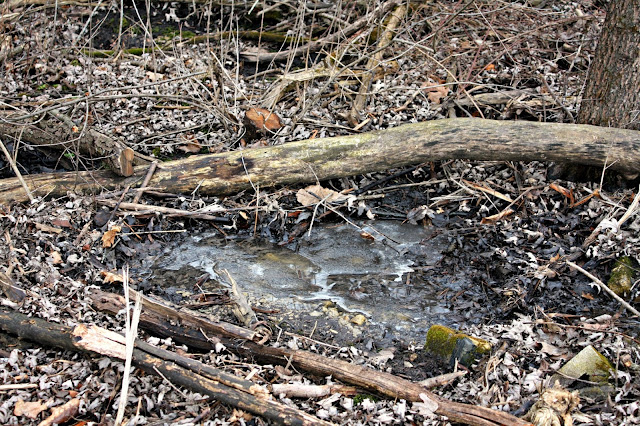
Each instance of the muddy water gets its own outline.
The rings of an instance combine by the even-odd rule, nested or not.
[[[384,326],[395,334],[410,339],[423,337],[426,329],[435,322],[447,323],[448,310],[438,295],[442,288],[420,280],[420,269],[436,265],[448,245],[446,236],[430,228],[394,222],[374,221],[373,226],[359,223],[360,229],[348,224],[314,227],[310,236],[302,239],[294,250],[265,242],[247,241],[225,241],[216,236],[204,235],[189,237],[163,254],[156,262],[152,283],[181,288],[192,292],[196,277],[206,272],[213,278],[221,268],[228,270],[254,303],[303,312],[312,312],[327,301],[332,301],[340,311],[365,314],[371,323]],[[363,230],[375,237],[374,241],[360,236]]]

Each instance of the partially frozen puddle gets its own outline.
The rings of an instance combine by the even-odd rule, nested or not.
[[[273,244],[252,241],[228,242],[216,236],[204,235],[190,237],[168,251],[156,262],[152,283],[167,287],[180,287],[183,277],[185,289],[192,291],[196,276],[206,272],[215,278],[216,270],[227,269],[254,302],[309,312],[317,308],[321,301],[333,301],[342,311],[364,313],[373,323],[381,323],[399,332],[407,330],[421,331],[447,314],[448,310],[437,295],[443,289],[417,279],[414,273],[408,281],[406,273],[413,273],[418,263],[423,268],[436,264],[447,246],[447,237],[435,234],[433,229],[390,221],[374,221],[372,225],[360,224],[360,229],[348,224],[319,226],[314,227],[310,237],[301,240],[296,251]],[[361,235],[363,230],[374,237],[374,241]]]

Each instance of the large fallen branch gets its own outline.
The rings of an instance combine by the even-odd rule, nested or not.
[[[203,195],[225,195],[258,186],[263,187],[312,182],[407,166],[424,162],[449,159],[463,159],[505,161],[525,161],[540,160],[601,166],[605,163],[615,170],[629,174],[640,173],[640,131],[582,125],[472,119],[437,120],[405,125],[385,130],[347,136],[299,141],[282,145],[216,154],[195,156],[161,164],[148,185],[159,191],[178,193],[190,193],[196,189]],[[103,188],[112,189],[118,185],[134,185],[145,173],[145,167],[136,167],[134,177],[118,178],[108,171],[28,175],[25,179],[33,194],[59,196],[69,191],[98,191]],[[0,180],[0,204],[28,200],[17,179]]]
[[[193,348],[208,350],[213,349],[216,342],[221,341],[228,350],[269,364],[292,365],[298,369],[308,371],[321,377],[331,376],[336,379],[392,398],[418,402],[429,399],[436,407],[435,412],[456,421],[474,425],[527,425],[527,422],[506,413],[482,407],[448,401],[432,393],[420,384],[406,380],[394,375],[337,359],[332,359],[307,351],[261,345],[254,342],[223,338],[214,335],[214,328],[207,325],[207,320],[202,318],[197,321],[192,320],[177,322],[174,318],[185,318],[179,312],[169,313],[173,309],[168,306],[161,306],[157,303],[153,305],[145,305],[140,318],[140,326],[154,334],[172,338],[176,342],[183,343]],[[117,295],[94,290],[90,296],[97,309],[108,312],[115,315],[124,308],[123,298]],[[159,308],[163,315],[152,311]],[[193,327],[192,323],[197,323],[199,327]]]
[[[176,385],[185,387],[228,404],[267,418],[278,424],[315,425],[331,425],[316,417],[278,402],[271,396],[265,388],[205,364],[150,345],[139,340],[133,352],[133,362],[139,367],[151,374],[159,375]],[[52,323],[16,312],[0,310],[0,329],[28,340],[47,346],[73,351],[87,351],[122,359],[125,355],[124,337],[118,334],[96,326],[87,326],[82,324],[72,327]]]

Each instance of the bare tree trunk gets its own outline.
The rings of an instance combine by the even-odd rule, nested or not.
[[[640,130],[640,0],[616,0],[609,2],[606,18],[595,54],[595,57],[590,69],[578,119],[580,123],[609,127],[614,127]]]

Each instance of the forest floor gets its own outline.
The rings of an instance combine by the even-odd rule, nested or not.
[[[364,113],[352,113],[369,60],[375,55],[379,36],[389,21],[378,17],[373,2],[139,2],[105,5],[76,2],[55,8],[54,3],[0,4],[0,104],[3,121],[27,129],[45,117],[44,108],[73,122],[79,134],[93,128],[131,147],[141,161],[174,159],[389,128],[408,123],[457,117],[573,123],[579,107],[580,96],[604,16],[601,1],[475,1],[426,1],[409,7],[381,58],[366,94]],[[566,263],[567,258],[606,282],[621,257],[628,256],[635,271],[640,261],[640,216],[632,203],[638,186],[607,170],[565,169],[543,162],[490,162],[451,160],[321,182],[322,187],[354,196],[351,203],[303,207],[298,196],[304,185],[254,189],[223,198],[190,194],[145,193],[139,202],[150,206],[151,214],[104,207],[105,201],[131,201],[135,195],[120,191],[76,195],[71,187],[64,197],[0,206],[2,280],[25,290],[24,300],[1,297],[3,307],[64,325],[93,324],[124,334],[125,315],[112,316],[96,309],[89,294],[97,289],[123,294],[122,284],[113,278],[129,265],[134,287],[179,304],[198,293],[195,281],[192,294],[180,297],[142,279],[150,259],[191,235],[214,234],[227,241],[262,241],[295,251],[316,225],[342,223],[374,227],[380,219],[405,222],[446,235],[447,246],[436,265],[414,262],[403,283],[433,282],[459,330],[491,342],[493,351],[468,368],[467,373],[431,390],[445,399],[493,408],[522,417],[551,383],[554,373],[587,346],[592,346],[615,367],[604,385],[583,377],[565,382],[573,424],[635,424],[640,422],[640,321],[581,272]],[[77,400],[77,409],[65,424],[114,424],[125,366],[118,359],[47,348],[0,333],[0,378],[0,424],[38,424],[56,408]],[[373,317],[363,322],[331,303],[318,301],[315,311],[302,313],[249,301],[274,334],[267,345],[307,350],[418,381],[452,371],[453,367],[424,353],[422,342],[380,332]],[[170,383],[166,378],[133,369],[124,420],[130,424],[262,424],[268,421]],[[313,399],[273,395],[277,400],[331,422],[342,424],[449,424],[424,403],[396,400],[361,391],[356,395],[337,394]],[[334,379],[252,362],[221,345],[206,354],[140,330],[141,339],[197,359],[264,386],[276,383],[327,384]],[[2,136],[24,175],[61,170],[92,170],[101,164],[69,147],[50,146],[46,150]],[[209,221],[153,212],[154,206],[206,212],[218,220]],[[262,107],[280,122],[267,130],[257,128],[248,113]],[[200,311],[232,322],[236,321],[224,308],[213,306]],[[625,300],[638,308],[638,274]],[[0,174],[4,179],[15,175],[2,155]],[[458,280],[464,284],[456,289],[438,284]],[[352,33],[344,29],[361,18],[361,23]],[[51,107],[76,99],[72,106]],[[305,48],[309,37],[319,44]]]

